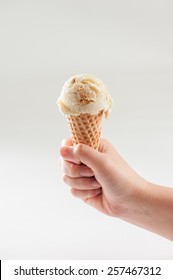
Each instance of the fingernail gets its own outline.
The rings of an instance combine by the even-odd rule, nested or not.
[[[61,146],[65,146],[66,143],[66,139],[63,139],[61,142]]]

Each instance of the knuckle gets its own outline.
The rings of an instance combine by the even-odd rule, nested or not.
[[[62,167],[62,169],[65,175],[72,177],[73,177],[74,173],[75,175],[76,169],[76,168],[74,164],[70,162],[64,161]]]
[[[70,191],[73,196],[74,196],[78,195],[76,193],[76,189],[75,188],[71,188]]]
[[[72,175],[72,177],[76,175],[77,173],[77,166],[75,164],[71,163],[69,165],[69,172],[71,177]]]
[[[67,177],[64,173],[63,175],[63,180],[66,184],[67,182]]]
[[[66,164],[64,160],[61,160],[61,166],[60,166],[63,173],[65,174],[66,172]]]
[[[84,145],[80,143],[78,144],[77,144],[75,148],[75,152],[77,156],[81,154],[83,150]]]

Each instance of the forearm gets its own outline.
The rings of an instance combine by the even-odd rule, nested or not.
[[[144,187],[137,192],[129,201],[126,206],[126,211],[123,213],[121,218],[126,221],[153,232],[163,236],[173,241],[173,189],[171,188],[161,186],[150,183],[146,183]]]

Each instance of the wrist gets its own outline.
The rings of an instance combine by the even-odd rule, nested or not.
[[[143,178],[139,178],[136,183],[131,186],[129,191],[128,194],[125,199],[123,197],[121,205],[121,210],[119,213],[119,218],[128,221],[132,223],[134,220],[134,222],[144,215],[148,216],[148,207],[151,203],[152,198],[151,195],[150,191],[151,187],[152,184],[144,179]]]

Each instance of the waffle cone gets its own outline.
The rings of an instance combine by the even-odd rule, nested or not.
[[[101,131],[101,122],[103,114],[103,111],[100,111],[97,115],[83,114],[82,114],[78,116],[71,116],[73,115],[67,116],[68,125],[71,133],[71,134],[73,145],[81,143],[88,145],[94,149],[98,149]]]

